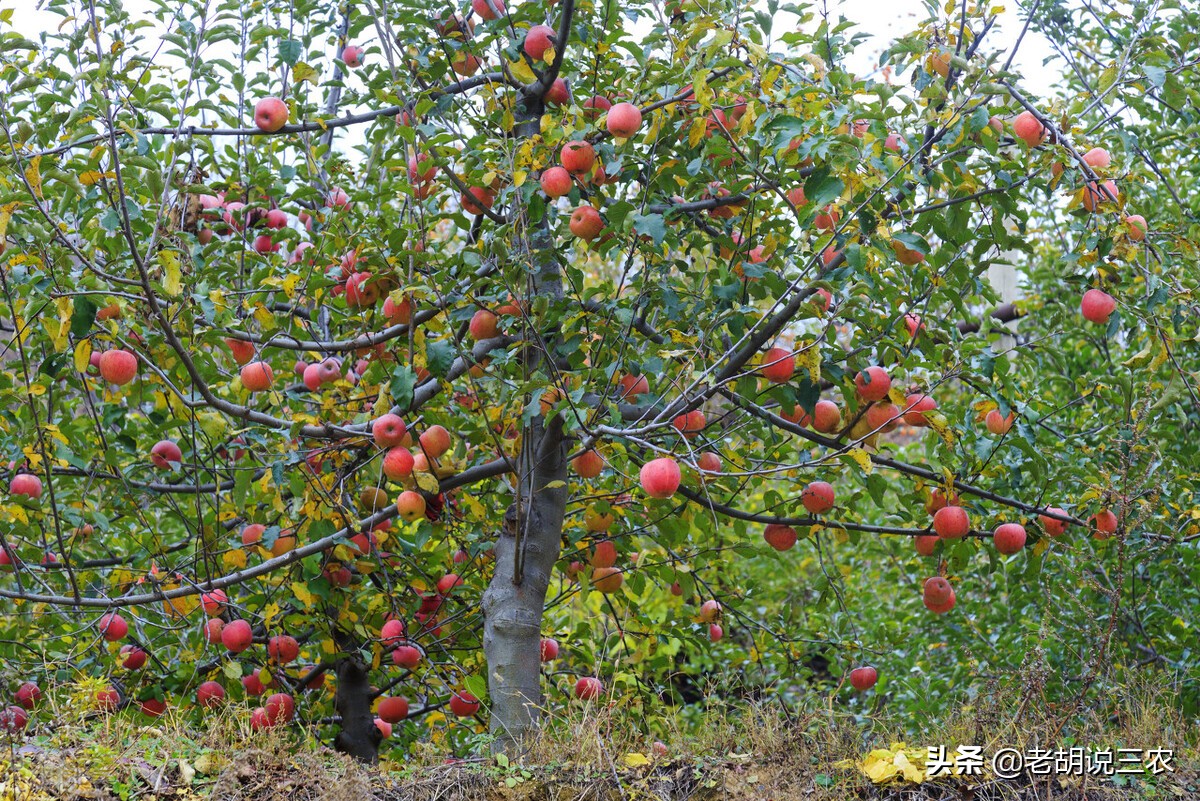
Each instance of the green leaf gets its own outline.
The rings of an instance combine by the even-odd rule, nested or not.
[[[426,339],[426,362],[427,368],[432,375],[441,378],[447,375],[455,358],[455,351],[452,343],[445,340]]]
[[[659,214],[654,214],[640,215],[632,215],[635,232],[641,235],[645,235],[650,236],[656,245],[661,244],[666,234],[666,229],[663,215]]]
[[[78,339],[87,335],[93,325],[97,309],[95,302],[86,296],[76,296],[73,300],[73,309],[70,324],[70,334]]]
[[[838,178],[830,174],[828,168],[822,168],[811,174],[805,183],[804,191],[806,197],[814,208],[824,207],[841,196],[845,188],[844,183]]]
[[[279,47],[280,57],[281,61],[289,66],[295,65],[299,60],[302,50],[302,44],[298,40],[290,39],[286,39],[280,42]]]

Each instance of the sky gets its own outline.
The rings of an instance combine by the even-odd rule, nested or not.
[[[870,73],[877,67],[880,55],[892,39],[913,29],[926,13],[922,0],[829,0],[830,15],[835,17],[839,15],[855,22],[872,38],[855,53],[849,65],[858,74]],[[1026,88],[1036,95],[1045,95],[1049,90],[1048,77],[1056,71],[1042,68],[1043,61],[1054,53],[1044,37],[1031,30],[1022,42],[1015,65],[1024,75]],[[46,0],[38,0],[36,9],[30,8],[30,0],[0,0],[0,9],[11,8],[16,12],[13,20],[16,30],[26,37],[33,38],[40,32],[56,28],[63,21],[60,16],[41,10]],[[1024,19],[1014,0],[1009,0],[1001,13],[999,25],[987,38],[992,47],[1010,47],[1020,33]],[[148,7],[146,0],[124,0],[124,6],[133,15]]]

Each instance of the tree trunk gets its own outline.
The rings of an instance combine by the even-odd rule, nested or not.
[[[567,449],[561,417],[548,420],[535,418],[524,433],[517,468],[517,499],[506,513],[503,528],[495,546],[495,572],[481,602],[484,619],[483,644],[488,667],[493,751],[513,752],[536,728],[541,701],[540,650],[541,622],[552,571],[559,554],[567,497]],[[543,218],[528,234],[528,250],[515,256],[529,259],[528,287],[530,299],[544,298],[552,310],[563,297],[561,273],[547,219]],[[517,137],[536,135],[542,107],[541,98],[525,97]],[[548,330],[543,334],[549,354],[530,350],[529,369],[546,377],[557,341]]]
[[[347,754],[364,763],[373,764],[377,762],[379,744],[383,736],[374,724],[374,717],[371,710],[372,692],[368,666],[359,655],[355,654],[341,659],[336,666],[337,684],[335,708],[341,717],[341,729],[335,740],[335,749]]]

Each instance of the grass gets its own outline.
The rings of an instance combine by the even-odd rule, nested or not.
[[[266,732],[251,732],[244,711],[231,708],[205,718],[202,729],[193,718],[167,715],[150,723],[135,715],[100,716],[88,707],[89,687],[79,686],[70,693],[53,693],[37,716],[42,725],[8,745],[0,760],[0,801],[41,801],[65,799],[212,799],[222,801],[470,801],[690,799],[908,799],[1057,799],[1061,801],[1131,801],[1135,799],[1200,799],[1198,732],[1172,708],[1170,696],[1152,687],[1135,688],[1104,706],[1081,713],[1026,699],[988,695],[944,721],[931,723],[922,741],[906,743],[917,757],[930,745],[980,744],[988,754],[999,748],[1172,748],[1176,772],[1155,777],[1147,774],[1106,781],[1093,777],[998,780],[941,779],[933,782],[874,784],[861,770],[872,749],[882,749],[890,765],[903,729],[888,719],[861,719],[816,701],[811,709],[783,711],[777,704],[726,704],[715,698],[700,715],[670,710],[656,721],[668,754],[655,757],[641,718],[615,706],[574,707],[547,714],[543,734],[519,759],[487,757],[485,735],[475,735],[476,756],[447,762],[445,734],[463,724],[437,724],[429,740],[390,750],[377,768],[361,767],[324,746],[298,726]]]

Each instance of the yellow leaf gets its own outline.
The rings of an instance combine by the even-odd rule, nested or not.
[[[904,752],[901,751],[897,753],[893,763],[902,773],[904,778],[908,781],[915,783],[921,783],[926,779],[924,769],[912,763]]]
[[[808,371],[811,380],[819,383],[820,379],[821,361],[821,356],[819,348],[815,343],[801,343],[797,355],[797,362],[799,366]]]
[[[435,493],[439,491],[439,483],[436,477],[429,473],[423,472],[414,472],[413,475],[417,485],[420,489],[430,493]]]
[[[264,331],[271,330],[277,327],[277,322],[275,317],[266,306],[259,304],[254,312],[254,317]]]
[[[158,252],[158,259],[164,271],[163,287],[168,296],[177,296],[182,292],[181,269],[179,255],[173,250],[165,249]]]
[[[239,570],[247,567],[247,554],[242,548],[225,552],[222,556],[223,562],[226,570]]]
[[[852,448],[845,454],[849,457],[868,475],[872,473],[873,469],[873,464],[868,453],[863,448]]]
[[[86,170],[78,176],[81,183],[86,186],[90,186],[95,184],[104,179],[115,179],[115,171],[103,172],[95,170]]]
[[[82,339],[76,346],[74,350],[74,366],[77,372],[84,373],[88,368],[90,364],[90,358],[92,351],[92,347],[90,339]]]
[[[24,175],[30,186],[34,195],[39,199],[43,197],[41,189],[41,179],[39,166],[40,164],[41,156],[35,156],[30,162],[24,171]]]
[[[621,758],[624,765],[631,768],[642,767],[652,764],[650,759],[644,754],[636,752],[631,752],[626,754]]]
[[[696,147],[704,138],[707,132],[707,123],[705,118],[697,116],[693,121],[689,130],[688,141],[690,147]]]
[[[315,86],[317,82],[318,71],[305,62],[297,62],[292,69],[292,76],[294,84],[303,81],[307,81]]]
[[[940,412],[934,411],[927,411],[924,416],[928,426],[934,430],[944,442],[948,446],[953,446],[955,442],[955,435],[947,420]]]
[[[513,175],[513,185],[517,188],[521,187],[524,183],[527,177],[527,171],[523,170],[516,170]]]
[[[891,752],[884,750],[877,750],[871,752],[863,761],[860,767],[872,782],[878,784],[886,783],[899,775],[900,771],[892,762],[893,756]]]
[[[530,67],[525,63],[524,58],[520,60],[509,64],[510,72],[518,79],[525,83],[531,83],[536,80],[536,76]]]
[[[73,304],[70,298],[63,297],[56,299],[56,306],[58,313],[58,320],[59,324],[57,332],[52,333],[54,347],[57,352],[61,352],[67,347],[70,330],[70,325],[73,312]]]
[[[314,597],[305,584],[298,582],[294,582],[291,586],[292,591],[296,598],[302,602],[306,608],[312,608],[314,604]]]
[[[14,211],[18,204],[14,202],[0,206],[0,241],[3,241],[6,234],[8,224]]]

